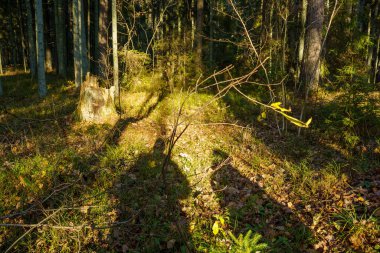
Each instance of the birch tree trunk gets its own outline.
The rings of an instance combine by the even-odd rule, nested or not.
[[[55,16],[56,38],[57,55],[58,61],[58,74],[64,77],[66,77],[67,72],[66,71],[67,66],[66,61],[66,49],[67,51],[66,44],[65,18],[63,4],[63,0],[56,0],[54,1],[55,9]]]
[[[32,78],[35,77],[36,73],[36,53],[35,48],[36,50],[33,28],[33,23],[31,5],[30,0],[25,0],[25,3],[27,15],[27,21],[28,39],[29,59],[29,66]]]
[[[309,0],[307,11],[307,19],[305,37],[305,45],[302,64],[301,71],[301,87],[306,90],[306,98],[308,95],[309,90],[314,91],[318,87],[320,70],[319,65],[322,47],[322,34],[324,14],[324,0]]]
[[[35,0],[35,7],[36,37],[37,41],[36,46],[37,55],[38,75],[38,90],[40,97],[45,97],[47,93],[47,90],[45,76],[45,61],[44,38],[44,26],[43,17],[42,0]]]
[[[113,84],[115,88],[115,95],[114,93],[115,98],[119,98],[119,80],[118,73],[119,75],[118,60],[118,53],[117,34],[117,9],[116,0],[112,0],[112,27],[113,55]]]

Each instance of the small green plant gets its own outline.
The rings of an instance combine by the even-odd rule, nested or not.
[[[268,245],[265,243],[260,243],[259,241],[261,240],[262,236],[257,233],[253,233],[250,229],[245,235],[241,234],[240,233],[238,237],[235,237],[229,230],[228,234],[234,243],[231,249],[232,252],[240,253],[244,253],[259,252],[268,249]]]
[[[212,231],[215,236],[219,234],[219,231],[227,239],[232,241],[234,243],[231,247],[231,252],[244,253],[259,252],[263,250],[268,249],[268,245],[265,243],[259,243],[262,237],[260,234],[256,233],[253,234],[252,230],[249,230],[245,235],[241,234],[237,237],[230,231],[226,231],[227,224],[224,218],[220,215],[216,215],[215,218],[217,219],[214,223],[212,227]]]

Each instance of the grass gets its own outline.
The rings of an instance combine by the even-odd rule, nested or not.
[[[93,125],[75,121],[72,116],[77,103],[78,94],[71,83],[49,75],[49,96],[42,101],[36,94],[36,86],[26,74],[4,77],[5,96],[0,101],[7,108],[0,113],[0,210],[1,224],[37,224],[48,217],[41,227],[35,228],[14,246],[14,252],[159,252],[237,252],[244,249],[238,235],[247,236],[247,245],[253,246],[263,243],[269,247],[262,252],[303,252],[317,250],[325,251],[372,252],[379,248],[378,201],[376,197],[379,179],[373,167],[376,160],[347,158],[339,148],[333,149],[333,144],[320,135],[316,137],[309,133],[301,139],[291,135],[279,136],[271,127],[270,119],[264,125],[256,120],[260,110],[244,103],[234,93],[199,110],[212,99],[212,94],[196,93],[187,98],[182,118],[193,123],[177,142],[169,162],[166,186],[162,180],[161,169],[166,153],[166,142],[173,128],[173,121],[186,94],[181,92],[167,94],[161,83],[153,77],[146,77],[139,83],[122,92],[123,115],[115,125]],[[1,226],[0,231],[0,248],[3,252],[16,240],[26,232],[29,228]],[[237,121],[254,127],[244,128],[219,123]],[[364,173],[361,167],[366,163],[371,164],[368,169],[372,173]],[[214,223],[218,224],[223,232],[213,233]],[[260,96],[260,92],[252,92],[252,96]]]

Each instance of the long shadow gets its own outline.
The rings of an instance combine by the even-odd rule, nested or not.
[[[12,210],[6,205],[0,205],[0,212],[2,219],[8,219],[10,222],[21,219],[27,224],[35,224],[46,218],[45,209],[54,209],[62,206],[75,206],[84,204],[84,195],[91,194],[91,191],[97,187],[97,177],[100,173],[98,168],[102,157],[105,153],[107,147],[113,146],[117,146],[122,133],[129,124],[141,120],[149,115],[163,98],[161,94],[158,101],[146,110],[144,114],[134,118],[120,118],[109,132],[102,145],[89,154],[83,154],[79,152],[74,154],[64,154],[61,159],[66,161],[58,161],[57,164],[70,167],[64,170],[55,168],[50,182],[46,182],[41,178],[43,188],[36,193],[31,200],[22,200],[21,206],[15,206]],[[6,249],[21,235],[27,230],[23,228],[13,228],[7,229],[1,228],[0,233],[0,251]],[[25,252],[28,245],[35,245],[39,237],[37,233],[34,231],[25,238],[26,243],[21,242],[17,247],[18,251]],[[39,127],[50,127],[51,136],[56,137],[56,129],[51,127],[51,121],[37,121]],[[16,191],[21,195],[27,195],[22,191],[28,188],[22,188]],[[50,138],[50,135],[44,135],[46,141],[51,141],[55,138]],[[43,131],[35,130],[33,125],[34,134],[39,134],[43,135]],[[68,211],[68,214],[77,213],[75,215],[84,216],[77,212]],[[44,170],[43,165],[39,165],[34,168]],[[13,129],[18,129],[20,126],[16,122]],[[53,149],[55,155],[60,155],[60,153]],[[7,165],[11,167],[8,171],[12,171],[12,165]],[[15,160],[20,158],[15,154]],[[3,193],[5,194],[15,194],[14,193]],[[9,141],[5,138],[4,142]]]
[[[296,215],[290,208],[279,203],[267,195],[263,189],[258,184],[253,182],[230,164],[214,170],[211,180],[213,189],[219,199],[220,205],[225,214],[229,215],[230,223],[233,228],[235,234],[245,234],[249,230],[260,233],[263,237],[266,243],[269,245],[272,252],[305,252],[311,248],[311,243],[313,239],[311,231],[298,219]],[[214,150],[216,161],[225,159],[228,155],[220,150]]]
[[[161,169],[164,158],[165,142],[162,138],[158,138],[155,142],[153,149],[151,152],[140,155],[127,173],[121,176],[119,182],[115,182],[114,195],[118,200],[118,209],[119,211],[116,223],[121,224],[113,228],[109,240],[109,250],[120,252],[188,252],[192,251],[187,218],[181,210],[180,201],[186,198],[190,193],[189,183],[184,175],[180,170],[176,163],[171,160],[168,164],[168,171],[166,184],[165,188],[161,176]]]

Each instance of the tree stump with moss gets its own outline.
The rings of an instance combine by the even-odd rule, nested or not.
[[[110,89],[99,87],[98,79],[94,76],[87,75],[86,80],[81,86],[80,97],[79,103],[77,109],[77,115],[80,120],[88,122],[97,123],[104,123],[117,117],[116,109],[114,102],[114,85]]]

